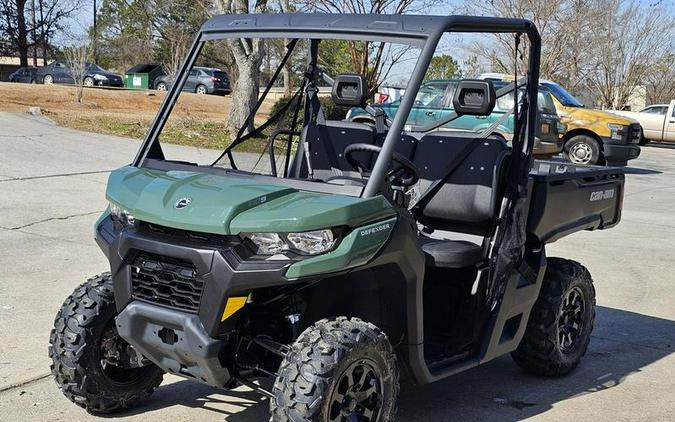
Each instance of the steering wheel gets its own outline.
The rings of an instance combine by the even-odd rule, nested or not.
[[[420,178],[418,169],[413,163],[401,154],[394,152],[391,158],[399,165],[387,173],[387,178],[390,184],[394,186],[408,187],[414,185]],[[380,153],[381,147],[375,145],[363,143],[355,143],[347,146],[343,152],[344,156],[348,163],[362,175],[368,171],[363,164],[351,155],[358,152]]]

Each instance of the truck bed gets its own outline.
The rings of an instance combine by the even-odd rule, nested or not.
[[[568,163],[536,160],[530,173],[531,183],[530,209],[527,231],[544,243],[551,243],[569,234],[582,230],[606,229],[614,226],[620,221],[624,190],[624,174],[621,168],[576,165]]]

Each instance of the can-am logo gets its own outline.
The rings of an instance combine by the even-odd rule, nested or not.
[[[614,196],[615,191],[614,189],[610,189],[608,190],[591,192],[590,199],[591,202],[596,201],[608,199],[612,199]]]
[[[174,207],[177,209],[182,209],[186,207],[191,203],[192,199],[189,197],[185,197],[180,199],[175,203]]]
[[[360,235],[363,236],[367,236],[390,228],[390,223],[386,223],[384,224],[366,229],[360,231]]]

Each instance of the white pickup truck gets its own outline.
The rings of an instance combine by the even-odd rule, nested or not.
[[[611,110],[612,113],[623,116],[632,118],[636,120],[641,124],[643,131],[643,141],[640,143],[646,143],[650,141],[668,141],[675,142],[675,100],[671,100],[670,104],[663,104],[651,105],[638,112],[624,111],[617,111]]]

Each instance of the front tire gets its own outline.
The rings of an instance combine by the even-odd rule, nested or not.
[[[83,85],[87,87],[93,87],[94,85],[94,79],[91,77],[85,77],[83,81]]]
[[[577,367],[587,350],[593,328],[595,316],[595,291],[591,276],[587,269],[577,262],[560,258],[549,258],[540,294],[532,310],[524,336],[519,346],[512,354],[513,360],[523,369],[534,374],[554,377],[566,375]]]
[[[155,89],[159,91],[167,91],[167,84],[164,82],[158,82]]]
[[[399,389],[399,376],[395,356],[386,335],[374,325],[356,318],[339,317],[330,320],[323,319],[306,329],[298,338],[282,362],[273,389],[275,397],[270,401],[271,421],[311,422],[316,421],[375,421],[388,422],[394,420]]]
[[[53,76],[48,74],[43,77],[43,84],[50,85],[54,83]]]
[[[206,86],[200,84],[200,85],[197,86],[195,90],[196,94],[204,95],[208,93]]]
[[[587,135],[576,135],[571,138],[565,143],[564,150],[564,155],[567,160],[575,164],[590,165],[603,164],[603,158],[598,141],[592,137]]]
[[[89,279],[75,290],[66,300],[55,318],[54,327],[50,336],[49,355],[52,360],[51,371],[57,384],[67,398],[91,413],[105,414],[127,409],[148,398],[161,383],[164,371],[152,364],[139,367],[138,356],[128,344],[117,335],[114,319],[116,315],[111,276],[108,272]],[[116,359],[117,364],[111,364],[110,359]]]

